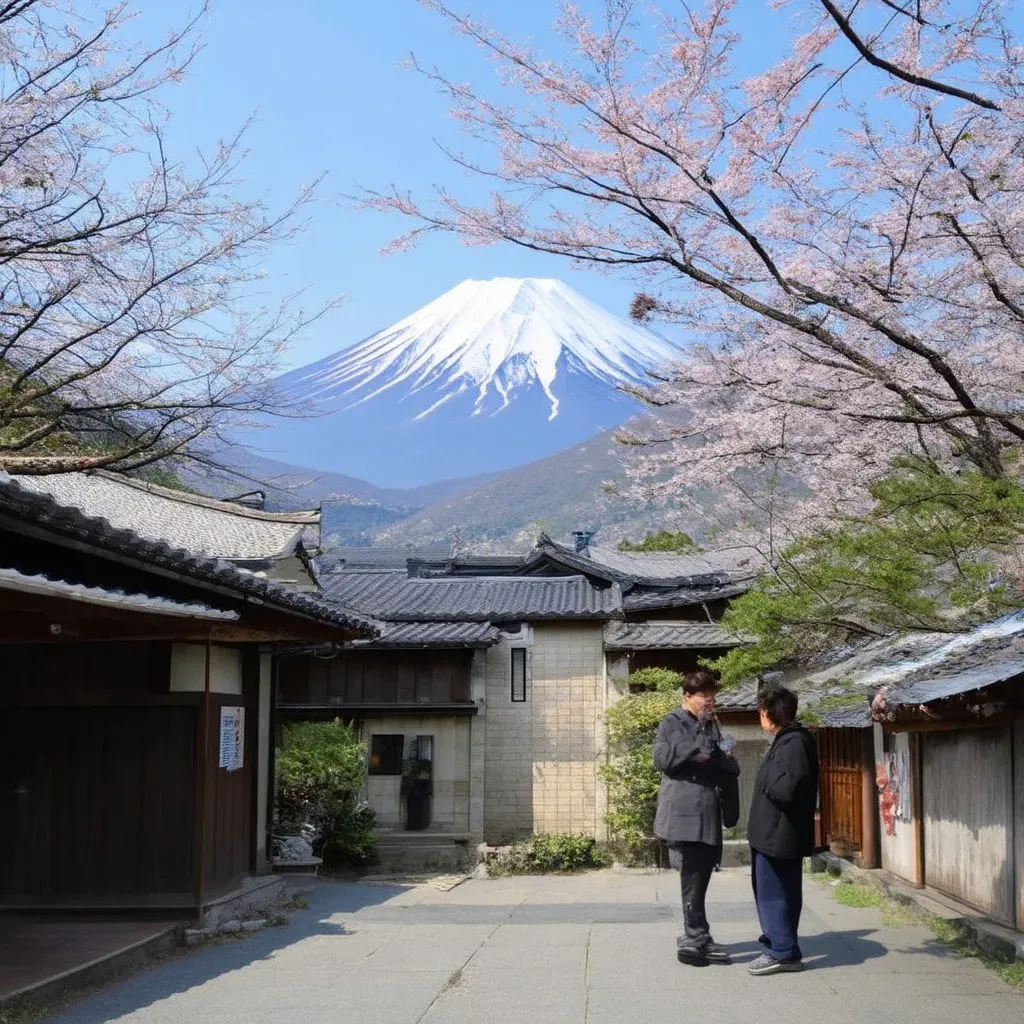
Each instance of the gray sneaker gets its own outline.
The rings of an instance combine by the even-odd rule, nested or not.
[[[801,960],[785,961],[774,958],[764,952],[748,966],[748,972],[755,976],[764,976],[782,973],[791,973],[803,971],[805,966]]]

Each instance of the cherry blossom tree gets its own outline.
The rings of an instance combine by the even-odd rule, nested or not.
[[[1024,54],[1018,31],[1024,12],[1010,0],[782,0],[775,13],[793,25],[786,52],[764,52],[761,70],[745,76],[736,70],[748,0],[709,0],[703,5],[606,0],[596,16],[565,6],[558,23],[562,46],[547,56],[437,2],[426,2],[481,48],[498,73],[497,86],[467,84],[425,67],[419,69],[449,96],[458,121],[494,156],[489,162],[452,152],[452,161],[488,186],[485,202],[442,187],[430,198],[395,188],[363,195],[366,206],[411,217],[415,225],[394,244],[403,247],[432,232],[453,233],[470,244],[510,243],[638,279],[634,318],[683,324],[694,342],[641,393],[655,416],[628,440],[639,448],[636,473],[651,494],[678,503],[699,488],[715,486],[735,516],[745,508],[791,535],[796,504],[800,523],[864,507],[867,484],[887,473],[894,459],[910,456],[932,466],[967,465],[994,479],[1011,474],[1024,433]]]
[[[262,309],[255,294],[263,253],[301,227],[297,218],[312,194],[304,188],[290,207],[273,213],[261,202],[244,199],[239,173],[244,132],[220,142],[208,153],[171,157],[167,140],[168,112],[159,103],[164,89],[183,78],[198,51],[196,31],[204,10],[156,46],[142,48],[129,40],[132,10],[123,2],[106,11],[78,0],[8,0],[0,3],[0,467],[38,474],[107,465],[130,470],[169,456],[208,457],[225,427],[279,406],[271,384],[281,349],[307,320],[290,302]]]

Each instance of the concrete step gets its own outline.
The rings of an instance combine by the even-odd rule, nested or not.
[[[427,831],[381,831],[377,833],[378,839],[378,847],[384,846],[405,848],[419,846],[449,845],[453,843],[468,844],[471,837],[466,833],[447,833]]]
[[[725,840],[723,844],[722,867],[736,867],[749,866],[751,862],[750,848],[747,840],[740,840]]]
[[[380,871],[412,874],[431,871],[456,872],[468,869],[476,863],[478,856],[475,846],[469,842],[469,837],[437,833],[392,833],[381,835],[376,848]]]

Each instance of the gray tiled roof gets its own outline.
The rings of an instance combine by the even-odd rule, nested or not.
[[[500,631],[489,622],[409,622],[386,624],[380,638],[372,641],[357,641],[353,646],[361,648],[459,648],[492,646],[500,641]]]
[[[743,638],[727,631],[717,623],[687,622],[660,622],[610,622],[604,629],[604,645],[607,650],[641,650],[734,647],[743,642]]]
[[[716,697],[716,708],[723,710],[744,711],[756,709],[757,685],[755,681],[745,681],[720,691]]]
[[[871,701],[878,694],[877,718],[899,709],[971,693],[1024,675],[1024,610],[963,633],[918,632],[880,638],[849,648],[823,667],[785,672],[785,685],[799,694],[802,706],[815,707],[823,726],[857,728],[868,725]],[[750,680],[721,694],[717,703],[723,709],[742,710],[756,707],[756,684]]]
[[[621,594],[617,586],[598,588],[582,577],[528,577],[410,578],[394,573],[353,573],[339,572],[323,578],[325,591],[331,598],[374,617],[394,621],[492,621],[578,619],[609,619],[618,615],[621,608]]]
[[[659,552],[623,552],[595,545],[588,550],[591,560],[643,583],[661,583],[704,576],[723,577],[729,580],[752,579],[764,567],[764,561],[755,548],[743,547],[689,554],[678,554]]]
[[[525,557],[517,555],[460,555],[453,558],[447,556],[443,558],[410,557],[408,564],[409,575],[417,576],[468,576],[523,575],[527,561]]]
[[[236,504],[173,490],[104,471],[16,477],[23,488],[37,494],[49,494],[59,505],[77,507],[84,515],[106,519],[115,528],[130,529],[150,541],[161,542],[201,555],[240,560],[275,558],[290,554],[301,540],[314,549],[319,543],[319,511],[271,513]]]
[[[11,568],[0,568],[0,589],[28,595],[49,597],[86,604],[119,611],[144,612],[156,615],[211,621],[236,621],[240,616],[234,611],[217,609],[199,602],[191,602],[112,588],[71,583],[39,574],[27,574]]]
[[[862,704],[850,707],[826,711],[820,716],[820,725],[825,728],[846,729],[862,729],[871,726],[870,708],[866,700]]]
[[[323,571],[334,572],[383,572],[388,571],[406,573],[409,560],[425,560],[433,562],[442,562],[449,556],[450,545],[416,546],[407,545],[390,547],[345,547],[331,548],[328,556],[323,559],[321,567]]]
[[[0,514],[55,535],[85,543],[99,550],[113,553],[145,569],[170,571],[187,578],[199,587],[223,589],[241,600],[254,600],[271,608],[335,626],[360,630],[368,636],[378,635],[381,627],[368,616],[352,611],[337,603],[297,592],[254,575],[226,561],[197,555],[162,541],[153,541],[130,529],[118,528],[103,518],[85,515],[77,507],[61,505],[47,492],[40,493],[23,486],[24,477],[14,479],[0,469]]]
[[[851,695],[844,687],[798,680],[786,680],[785,685],[798,695],[802,712],[810,709],[816,723],[822,727],[833,728],[866,728],[870,723],[870,693],[865,690],[858,701],[856,692]],[[755,711],[757,707],[757,684],[753,681],[746,681],[719,692],[715,706],[721,711]]]
[[[1024,675],[1024,611],[995,622],[986,624],[966,634],[952,638],[942,634],[944,643],[918,657],[915,661],[894,666],[893,677],[883,684],[881,698],[888,709],[929,703],[974,692]]]
[[[704,587],[685,586],[663,589],[639,589],[626,594],[623,601],[625,610],[633,612],[669,608],[685,607],[713,601],[722,600],[741,595],[749,589],[748,582],[738,582]]]

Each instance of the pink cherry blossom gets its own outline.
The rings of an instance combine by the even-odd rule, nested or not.
[[[764,52],[762,69],[738,75],[735,65],[749,3],[720,0],[656,11],[632,0],[607,3],[598,17],[567,7],[558,25],[571,56],[557,61],[430,0],[427,4],[483,49],[514,96],[496,104],[481,87],[456,84],[437,71],[427,76],[446,91],[462,124],[491,147],[492,160],[468,165],[488,181],[490,200],[471,202],[444,188],[432,199],[387,189],[363,196],[366,207],[403,213],[416,223],[407,241],[431,232],[453,232],[470,244],[509,243],[633,277],[643,298],[636,309],[684,328],[691,341],[677,364],[663,369],[644,394],[653,412],[636,436],[635,484],[654,500],[706,507],[708,489],[721,496],[722,522],[763,522],[766,512],[788,532],[865,502],[865,485],[910,453],[949,466],[972,465],[993,476],[1009,473],[1024,435],[1024,55],[1019,36],[1024,17],[1014,0],[891,2],[887,0],[792,0],[776,13],[793,29],[788,52]]]

